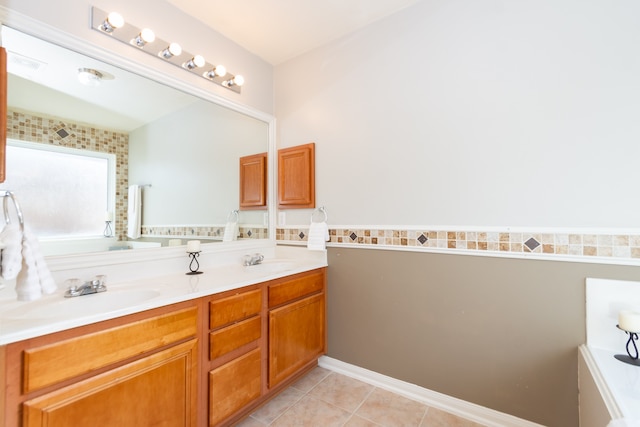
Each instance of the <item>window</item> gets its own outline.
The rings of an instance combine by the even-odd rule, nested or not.
[[[66,148],[45,144],[8,140],[6,156],[7,166],[7,178],[3,186],[4,189],[13,191],[22,209],[25,221],[39,238],[76,238],[102,236],[105,226],[105,212],[115,210],[115,155],[85,150]]]

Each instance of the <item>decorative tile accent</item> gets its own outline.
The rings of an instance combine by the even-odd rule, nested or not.
[[[538,254],[552,257],[557,256],[579,258],[604,258],[622,261],[636,260],[640,263],[640,234],[601,234],[549,233],[503,232],[476,230],[458,231],[403,229],[384,229],[330,228],[330,245],[358,245],[378,247],[397,247],[435,249],[439,251],[472,253],[508,253],[515,256],[530,254]],[[276,240],[284,242],[305,242],[307,238],[308,228],[276,228]]]
[[[533,251],[540,246],[540,244],[537,240],[532,237],[525,242],[524,243],[525,246],[531,251]]]
[[[141,235],[144,237],[154,237],[158,238],[175,237],[184,237],[195,238],[200,237],[217,238],[222,240],[224,233],[225,225],[199,226],[152,226],[142,225]],[[268,235],[268,229],[261,227],[239,227],[238,239],[265,239]]]

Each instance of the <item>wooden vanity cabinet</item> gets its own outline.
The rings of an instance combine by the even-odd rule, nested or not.
[[[112,425],[167,425],[196,426],[197,414],[198,342],[197,337],[198,309],[190,304],[183,303],[15,343],[5,347],[6,426],[49,427]]]
[[[316,365],[317,359],[326,349],[325,295],[326,289],[326,268],[321,268],[217,294],[14,343],[0,347],[0,415],[0,427],[121,426],[230,426],[238,422]]]
[[[326,278],[324,270],[315,270],[314,272],[295,275],[281,281],[268,285],[269,328],[268,386],[272,388],[311,364],[315,364],[318,358],[326,352],[326,318],[325,314],[326,296]]]

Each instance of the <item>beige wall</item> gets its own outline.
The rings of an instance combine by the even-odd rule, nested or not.
[[[433,390],[548,426],[569,427],[578,425],[577,366],[577,347],[585,341],[585,277],[602,277],[627,280],[640,280],[638,267],[410,252],[341,248],[329,248],[328,315],[329,356],[362,367]]]

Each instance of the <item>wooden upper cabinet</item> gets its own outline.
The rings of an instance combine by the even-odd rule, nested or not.
[[[307,144],[278,150],[278,207],[282,209],[311,208],[315,208],[315,143]]]
[[[5,155],[6,149],[7,123],[7,56],[5,48],[0,47],[0,183],[4,182],[6,178],[6,159]]]
[[[240,158],[240,205],[240,210],[262,209],[266,208],[267,202],[266,180],[267,178],[267,152],[254,155],[246,156]]]

